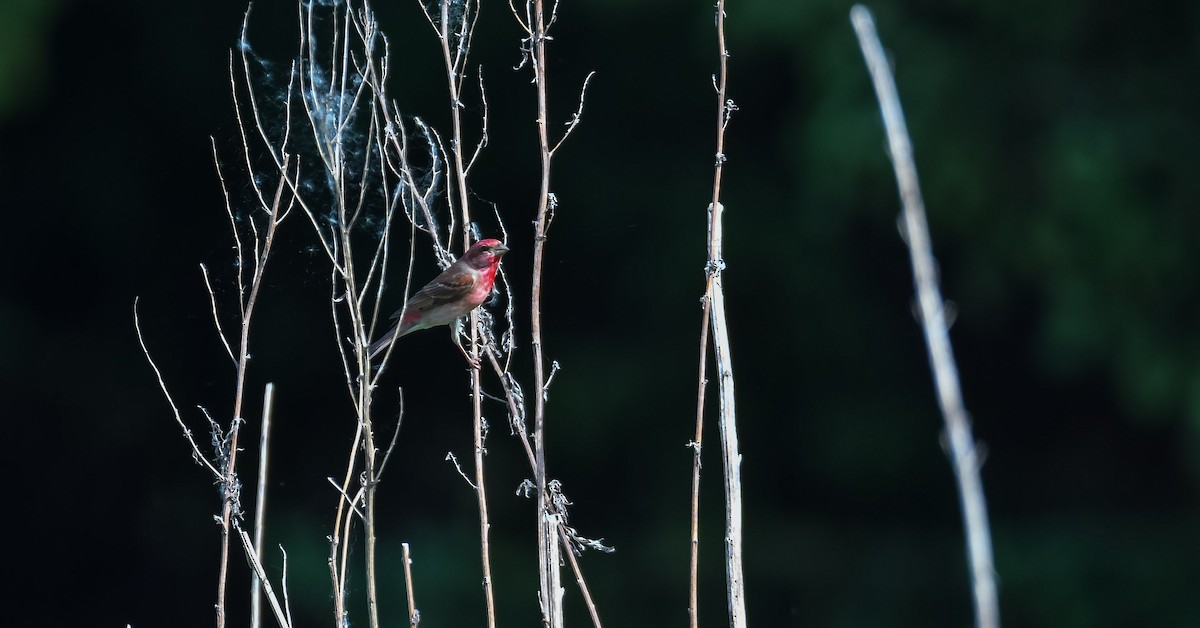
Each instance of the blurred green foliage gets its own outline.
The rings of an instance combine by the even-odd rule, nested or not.
[[[58,0],[7,0],[3,8],[4,19],[0,21],[0,121],[24,109],[33,108],[40,102],[49,70],[47,52],[50,29],[64,4]]]

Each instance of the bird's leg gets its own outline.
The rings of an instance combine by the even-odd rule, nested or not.
[[[458,318],[450,326],[452,341],[459,350],[470,365],[472,369],[481,369],[480,361],[469,354],[462,345],[460,336],[462,329],[463,318]]]

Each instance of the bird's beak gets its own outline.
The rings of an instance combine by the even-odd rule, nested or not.
[[[492,249],[492,254],[497,257],[500,257],[509,251],[509,248],[503,244],[501,244]]]

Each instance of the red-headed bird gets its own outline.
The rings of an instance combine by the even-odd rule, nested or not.
[[[395,325],[369,347],[369,359],[373,360],[388,349],[394,339],[415,331],[442,325],[449,325],[466,316],[488,299],[492,290],[501,258],[509,249],[497,239],[485,239],[477,242],[439,275],[409,298],[404,308],[392,314],[391,319],[399,319]],[[454,343],[463,351],[455,334]]]

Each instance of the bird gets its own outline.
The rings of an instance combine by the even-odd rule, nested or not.
[[[394,340],[415,331],[443,325],[451,325],[469,314],[489,298],[494,284],[500,260],[510,250],[498,239],[482,239],[473,244],[466,252],[440,274],[410,297],[403,308],[393,313],[390,318],[396,323],[368,348],[368,359],[372,361],[387,350]],[[478,368],[478,361],[471,358],[462,347],[452,327],[452,336],[456,345],[474,368]]]

